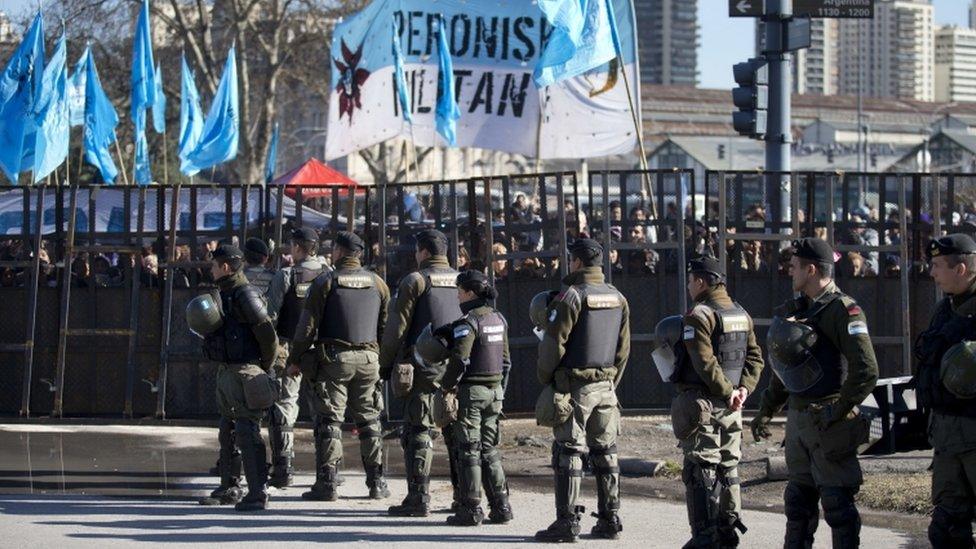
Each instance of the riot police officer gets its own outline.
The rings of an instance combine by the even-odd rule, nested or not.
[[[772,417],[788,402],[785,449],[789,480],[784,492],[787,547],[808,547],[812,544],[819,518],[818,499],[822,505],[826,521],[831,528],[833,548],[858,547],[861,522],[854,498],[864,480],[857,456],[858,445],[867,441],[869,425],[856,407],[874,390],[878,376],[878,367],[863,311],[853,299],[842,292],[833,281],[834,251],[827,242],[813,237],[794,241],[790,267],[793,289],[801,295],[778,308],[767,335],[768,358],[775,374],[762,396],[759,413],[750,425],[756,441],[770,437],[768,425]]]
[[[684,457],[682,476],[686,489],[686,502],[692,534],[685,548],[737,547],[739,543],[738,531],[746,532],[740,518],[741,508],[738,468],[741,452],[742,419],[741,410],[747,397],[756,388],[763,366],[762,352],[756,341],[752,319],[744,309],[732,300],[725,287],[725,267],[715,257],[703,256],[687,262],[687,287],[695,306],[685,315],[666,318],[658,327],[676,321],[676,345],[671,337],[659,342],[662,353],[655,351],[654,358],[663,380],[673,382],[678,392],[672,403],[671,415],[674,432],[680,442]],[[673,356],[663,358],[673,348]]]
[[[258,289],[263,295],[267,294],[274,272],[267,265],[270,254],[270,250],[267,244],[261,239],[252,237],[247,239],[244,246],[244,254],[245,262],[244,273],[250,283]]]
[[[313,282],[290,350],[288,374],[292,376],[300,375],[302,358],[315,341],[319,359],[316,371],[307,373],[306,383],[312,387],[311,396],[315,414],[316,480],[311,490],[302,495],[304,499],[336,501],[338,465],[342,456],[341,429],[348,401],[359,434],[361,455],[371,499],[383,499],[390,495],[383,475],[381,414],[383,405],[379,375],[378,354],[379,342],[386,323],[389,290],[382,278],[361,266],[361,257],[365,246],[361,238],[354,233],[342,231],[336,237],[331,258],[336,270],[321,275]]]
[[[393,385],[405,387],[411,384],[408,379],[413,378],[412,386],[404,397],[404,424],[401,439],[405,459],[408,493],[402,504],[390,507],[389,513],[394,516],[427,516],[429,512],[429,478],[433,453],[431,431],[434,425],[431,413],[434,387],[412,374],[415,364],[413,349],[418,337],[427,325],[442,326],[458,319],[461,315],[455,283],[458,272],[451,268],[446,255],[448,243],[446,236],[438,230],[423,230],[416,235],[415,257],[420,269],[403,278],[398,286],[394,305],[387,328],[384,333],[380,354],[381,378],[391,380],[396,365],[397,379]]]
[[[606,282],[601,268],[603,251],[599,243],[591,239],[579,239],[570,246],[570,274],[564,278],[562,290],[551,302],[538,357],[538,379],[544,385],[553,385],[556,392],[570,395],[572,410],[567,420],[554,427],[553,460],[555,475],[556,520],[546,529],[536,533],[536,540],[554,542],[576,541],[580,530],[580,515],[585,509],[577,505],[582,473],[582,455],[588,452],[596,479],[598,495],[598,521],[591,531],[594,536],[615,539],[623,528],[619,518],[619,470],[616,443],[619,421],[618,401],[615,390],[622,377],[630,352],[629,306],[623,295]]]
[[[927,330],[919,335],[915,347],[918,369],[915,380],[919,402],[931,411],[928,435],[935,452],[932,464],[932,500],[934,509],[928,531],[929,539],[935,549],[973,547],[972,526],[976,484],[976,424],[976,358],[974,351],[976,336],[976,243],[969,235],[953,234],[932,240],[926,250],[931,263],[931,275],[938,287],[947,294],[938,306]]]
[[[283,346],[274,372],[280,386],[279,397],[269,412],[269,439],[272,449],[272,468],[271,485],[280,488],[291,485],[293,480],[294,437],[293,430],[298,414],[298,399],[303,376],[285,376],[285,359],[289,354],[289,346],[294,337],[309,289],[316,277],[330,269],[317,254],[319,241],[317,233],[312,228],[296,228],[291,235],[291,254],[295,266],[284,268],[275,273],[268,291],[268,313],[276,324],[277,334]],[[315,369],[317,359],[314,352],[308,351],[299,359],[305,370]]]
[[[267,312],[264,299],[257,288],[249,284],[242,271],[243,253],[233,245],[222,245],[212,255],[211,272],[219,289],[220,326],[196,332],[205,335],[204,348],[207,358],[220,364],[217,376],[217,403],[221,416],[219,430],[220,457],[219,461],[221,486],[200,502],[205,505],[223,505],[235,503],[238,511],[265,510],[268,500],[266,486],[268,475],[264,442],[260,433],[260,420],[275,398],[274,386],[267,374],[276,359],[278,341]],[[195,307],[200,301],[198,297],[187,310],[188,324],[193,328],[197,325],[199,316],[205,316],[210,307]],[[242,462],[249,492],[242,497],[239,479]],[[240,448],[241,457],[235,457],[234,444]]]
[[[513,519],[505,476],[497,446],[500,440],[499,421],[511,366],[506,319],[491,304],[498,294],[481,271],[467,270],[457,276],[458,296],[463,317],[446,327],[446,340],[450,342],[449,359],[441,386],[446,391],[457,390],[458,418],[452,425],[458,453],[457,461],[459,478],[459,508],[447,520],[448,524],[462,526],[478,525],[485,519],[481,505],[483,483],[486,487],[490,511],[488,519],[493,523],[507,523]]]

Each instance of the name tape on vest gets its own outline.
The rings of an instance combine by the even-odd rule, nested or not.
[[[487,342],[490,343],[499,343],[503,342],[503,335],[499,334],[495,334],[491,335],[487,335]]]
[[[341,275],[337,277],[338,286],[348,288],[359,289],[368,288],[373,286],[373,277],[369,275]]]
[[[298,298],[304,299],[308,296],[309,290],[312,284],[311,282],[306,282],[304,283],[300,283],[296,284],[295,289],[295,293]]]
[[[503,333],[505,327],[502,325],[497,325],[495,326],[486,326],[482,327],[482,332],[485,334],[494,334]]]
[[[429,277],[432,286],[437,287],[456,287],[456,283],[457,275],[452,273],[447,274],[430,274]]]
[[[614,294],[598,294],[596,295],[587,295],[586,301],[587,305],[590,309],[602,309],[617,308],[621,307],[621,301],[619,296]]]
[[[722,317],[723,329],[725,333],[738,332],[746,332],[749,328],[749,324],[748,317],[743,314],[737,314],[735,315],[730,315]]]

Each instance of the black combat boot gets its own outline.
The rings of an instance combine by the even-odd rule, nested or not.
[[[547,529],[539,531],[535,534],[535,540],[542,542],[576,542],[580,532],[580,517],[585,510],[584,506],[578,506],[570,503],[571,495],[574,491],[574,483],[579,483],[580,477],[574,477],[570,469],[557,468],[555,474],[555,482],[556,486],[555,495],[557,518]]]
[[[206,506],[229,505],[236,505],[244,496],[244,492],[240,482],[241,478],[242,462],[240,453],[225,460],[217,460],[222,469],[220,473],[221,485],[208,496],[201,499],[199,503]],[[228,464],[225,471],[224,463]]]
[[[715,468],[707,467],[687,459],[684,464],[682,475],[686,490],[686,506],[693,537],[684,545],[682,549],[711,549],[718,546],[717,512],[716,486],[717,480]]]
[[[429,503],[430,499],[429,492],[429,477],[417,477],[408,483],[408,494],[400,505],[392,506],[388,509],[389,516],[414,517],[427,517],[430,513]]]
[[[278,456],[274,464],[272,474],[268,483],[269,485],[279,489],[283,489],[293,485],[294,479],[293,474],[292,457]]]
[[[302,494],[303,499],[314,501],[338,501],[337,485],[336,481],[338,472],[336,466],[332,465],[324,465],[317,476],[317,480],[310,490]]]
[[[459,510],[454,514],[448,517],[446,521],[448,525],[457,526],[478,526],[483,522],[485,517],[484,512],[480,505],[476,502],[470,501],[464,501],[461,505]]]
[[[248,486],[248,491],[242,500],[235,505],[236,511],[250,511],[263,510],[267,508],[269,497],[266,487],[268,477],[266,448],[260,434],[259,428],[256,422],[245,420],[237,420],[237,438],[240,444],[243,461],[244,471]]]
[[[623,526],[619,517],[619,496],[617,490],[619,479],[619,471],[606,465],[601,460],[598,467],[594,462],[594,470],[596,474],[596,483],[598,495],[598,513],[591,514],[598,519],[596,524],[591,530],[591,535],[598,538],[607,539],[618,539]],[[614,453],[612,463],[617,461]]]
[[[514,515],[510,503],[507,482],[502,491],[496,491],[490,487],[485,490],[488,498],[490,511],[488,517],[489,522],[493,524],[506,524],[514,519]]]
[[[383,465],[366,466],[366,483],[369,490],[369,498],[375,500],[386,499],[391,495],[386,481],[383,474]]]

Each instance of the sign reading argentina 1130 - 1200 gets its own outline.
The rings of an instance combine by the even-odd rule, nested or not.
[[[792,12],[794,16],[807,16],[819,18],[874,18],[875,0],[793,0]],[[761,17],[765,10],[765,0],[729,0],[729,17]]]

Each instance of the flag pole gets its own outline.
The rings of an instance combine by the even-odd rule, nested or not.
[[[648,169],[647,157],[644,144],[643,134],[641,121],[638,116],[622,52],[618,38],[617,40],[613,40],[619,66],[623,79],[629,107],[631,113],[639,148],[640,156],[640,163],[643,174],[642,178],[644,190],[643,191],[648,197],[651,212],[650,213],[651,217],[655,219],[658,217],[653,195]],[[613,29],[616,29],[615,13],[612,7],[612,0],[606,0],[608,9],[608,16],[615,19],[611,22]]]
[[[120,172],[122,173],[125,186],[130,186],[125,166],[124,161],[118,139],[116,139],[114,143],[121,168]]]
[[[164,167],[163,169],[164,173],[164,183],[167,187],[169,185],[168,174],[168,153],[167,132],[164,124],[164,131],[162,132],[163,140],[163,145]],[[179,180],[177,183],[177,187],[179,187]]]

